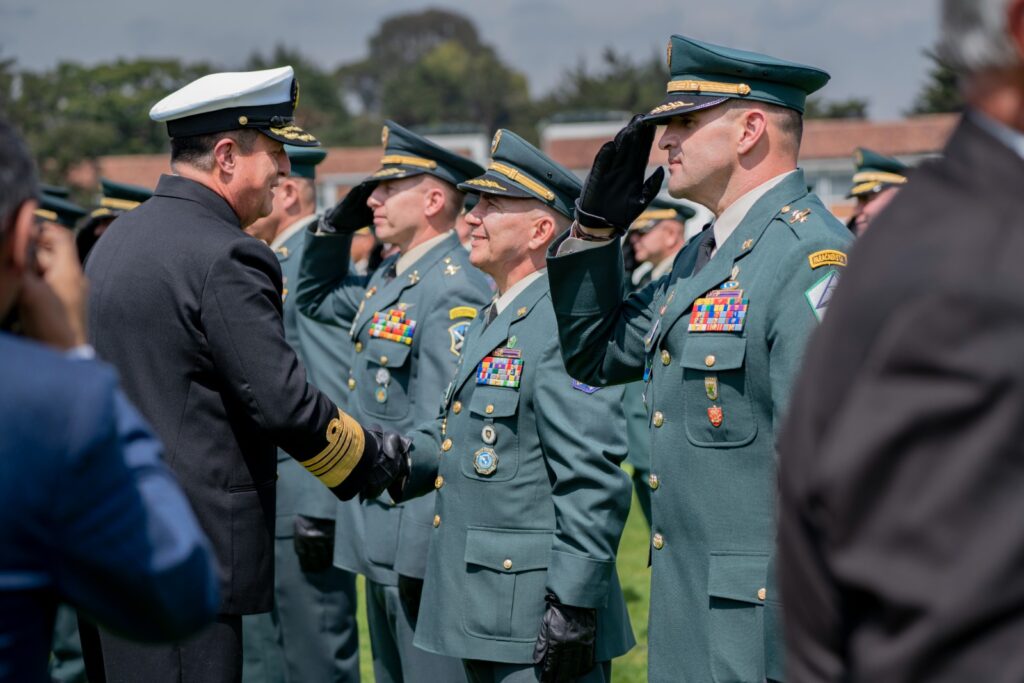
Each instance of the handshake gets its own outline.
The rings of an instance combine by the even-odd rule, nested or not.
[[[357,488],[352,489],[348,499],[357,494],[364,500],[377,498],[386,490],[395,502],[400,502],[404,485],[410,471],[410,457],[409,452],[411,440],[395,432],[384,432],[380,426],[375,424],[365,429],[366,441],[363,453],[361,465],[363,472]]]

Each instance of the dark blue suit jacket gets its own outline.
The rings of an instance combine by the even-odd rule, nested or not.
[[[219,604],[218,580],[213,555],[182,491],[161,459],[161,446],[140,416],[119,391],[113,371],[97,362],[67,359],[37,344],[0,333],[0,549],[0,682],[48,681],[47,663],[57,602],[68,602],[110,630],[141,640],[173,640],[187,636],[213,619]]]

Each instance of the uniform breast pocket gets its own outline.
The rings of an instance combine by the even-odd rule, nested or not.
[[[399,420],[405,417],[410,411],[409,390],[411,370],[410,356],[411,346],[383,339],[370,339],[363,353],[365,357],[364,376],[357,381],[365,388],[362,394],[361,405],[367,414],[389,421]]]
[[[522,530],[476,527],[469,527],[467,531],[465,559],[467,573],[464,592],[461,597],[463,627],[470,634],[488,639],[531,642],[536,639],[545,607],[544,599],[547,569],[551,552],[552,532],[547,530]]]
[[[470,433],[468,445],[459,456],[461,471],[466,477],[477,480],[495,482],[507,481],[514,477],[518,469],[518,422],[519,390],[514,388],[480,385],[475,387],[469,403],[469,409],[474,418],[473,429],[479,428],[479,434]]]
[[[690,442],[700,447],[736,447],[748,444],[755,438],[757,427],[747,385],[745,362],[746,338],[730,336],[707,336],[691,334],[687,339],[680,361],[683,371],[683,386],[686,433]]]

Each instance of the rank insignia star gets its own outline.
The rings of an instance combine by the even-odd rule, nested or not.
[[[806,222],[807,218],[811,213],[811,209],[803,209],[801,210],[795,210],[789,215],[791,216],[789,222],[791,224],[798,223],[796,222],[802,223]]]
[[[419,272],[414,270],[413,272],[408,275],[410,285],[411,284],[415,284],[419,282],[420,278]]]
[[[444,273],[449,276],[455,275],[462,267],[457,265],[452,264],[448,264],[444,269]]]

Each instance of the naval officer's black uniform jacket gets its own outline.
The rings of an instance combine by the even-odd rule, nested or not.
[[[306,374],[284,336],[282,323],[281,272],[274,253],[263,243],[243,233],[235,213],[221,197],[203,185],[181,177],[163,175],[152,198],[114,222],[89,257],[87,272],[91,282],[89,305],[90,336],[98,354],[118,368],[127,394],[151,423],[165,445],[167,460],[183,486],[202,526],[212,542],[223,572],[223,615],[268,611],[272,604],[276,463],[277,445],[301,461],[342,452],[342,464],[358,457],[347,443],[355,425],[328,398],[306,382]]]
[[[857,244],[821,327],[809,345],[779,444],[781,499],[779,568],[789,657],[787,681],[1024,681],[1024,376],[1024,159],[967,115],[951,139],[941,162],[921,168]]]

